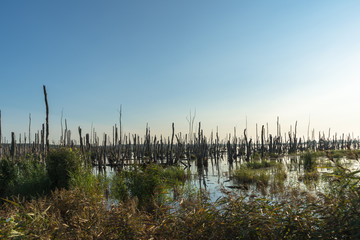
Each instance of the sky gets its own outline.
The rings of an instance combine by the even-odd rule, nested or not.
[[[360,99],[360,1],[237,1],[192,0],[172,1],[166,0],[96,1],[90,0],[48,1],[0,0],[0,102],[2,134],[8,140],[13,132],[17,135],[27,133],[30,113],[32,134],[40,129],[45,120],[45,109],[43,85],[47,88],[50,116],[50,139],[55,142],[59,141],[61,129],[61,112],[76,140],[78,127],[89,133],[92,125],[100,136],[104,133],[112,134],[112,127],[119,122],[119,110],[121,104],[123,132],[144,135],[147,123],[153,134],[167,136],[171,134],[171,123],[175,123],[175,133],[188,133],[187,117],[196,111],[195,123],[200,122],[206,135],[218,128],[220,136],[224,137],[236,129],[238,137],[247,126],[250,137],[255,137],[257,127],[268,124],[270,133],[276,134],[276,120],[279,116],[283,135],[297,122],[298,134],[306,137],[309,121],[317,136],[319,131],[349,134],[360,135],[360,109],[357,105]]]

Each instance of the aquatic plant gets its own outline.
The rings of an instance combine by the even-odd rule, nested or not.
[[[102,195],[73,186],[68,190],[63,188],[52,192],[50,196],[40,198],[36,200],[5,199],[0,207],[0,238],[4,239],[15,238],[26,238],[55,239],[59,238],[108,239],[276,239],[358,239],[360,235],[360,202],[359,171],[351,172],[344,170],[339,172],[338,179],[334,194],[323,194],[312,198],[296,189],[287,189],[281,193],[281,198],[274,200],[230,193],[213,203],[192,193],[188,196],[191,200],[183,195],[178,205],[154,205],[152,212],[138,211],[135,199],[109,206]],[[152,169],[150,172],[157,172]]]
[[[129,198],[137,197],[139,206],[145,209],[152,209],[154,201],[158,201],[160,204],[164,199],[164,194],[167,193],[167,189],[170,189],[176,185],[183,184],[187,177],[184,170],[178,167],[172,166],[173,167],[164,168],[155,164],[149,164],[142,166],[135,166],[128,170],[118,172],[112,181],[112,187],[111,191],[113,196],[117,199],[124,201]]]
[[[265,160],[261,161],[257,161],[247,162],[245,163],[247,168],[252,169],[256,169],[272,167],[277,165],[278,163],[275,161],[268,161]]]
[[[246,167],[239,167],[241,168],[235,170],[233,173],[233,177],[236,182],[242,184],[251,184],[253,183],[258,185],[259,186],[267,186],[270,178],[270,176],[268,172],[264,170],[260,170],[258,169],[256,170],[250,169]]]
[[[316,156],[315,154],[310,152],[307,152],[302,155],[303,160],[304,168],[305,171],[309,171],[313,170],[316,166]]]

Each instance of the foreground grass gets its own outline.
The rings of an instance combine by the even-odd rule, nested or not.
[[[346,198],[336,198],[325,196],[313,200],[297,194],[290,194],[281,201],[271,201],[266,199],[250,198],[243,196],[229,195],[212,204],[201,198],[182,199],[176,209],[167,205],[156,207],[152,213],[137,209],[135,201],[131,200],[108,207],[104,197],[100,194],[89,194],[80,188],[55,190],[50,196],[30,201],[21,201],[17,199],[5,200],[0,211],[0,238],[5,239],[19,237],[49,239],[189,239],[307,239],[315,238],[320,239],[332,239],[355,238],[359,236],[360,228],[358,223],[360,219],[359,202],[352,193],[348,193]]]
[[[21,198],[14,195],[6,195],[0,201],[0,239],[315,239],[358,239],[360,235],[360,194],[358,172],[351,172],[343,168],[338,169],[336,175],[329,177],[332,189],[325,194],[314,196],[299,193],[296,189],[285,189],[279,193],[277,200],[273,200],[229,193],[224,197],[215,202],[210,202],[202,192],[184,190],[187,185],[177,184],[184,179],[183,171],[177,168],[164,168],[153,165],[143,166],[118,174],[114,180],[118,185],[112,191],[120,195],[118,204],[110,205],[104,190],[107,189],[108,180],[92,174],[91,169],[81,168],[66,176],[66,187],[56,188],[47,194],[40,195],[36,198]],[[180,189],[176,198],[163,199],[159,202],[159,196],[163,194],[165,189],[175,186]],[[287,175],[281,167],[274,172],[274,178],[281,184]],[[245,179],[252,176],[247,174],[255,170],[243,168]],[[259,183],[265,178],[268,183],[268,177],[261,177]]]

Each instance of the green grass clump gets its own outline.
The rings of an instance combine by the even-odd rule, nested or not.
[[[37,196],[49,193],[51,189],[50,188],[50,181],[46,169],[45,165],[36,159],[31,158],[23,161],[18,162],[18,174],[16,183],[14,186],[12,194],[15,195],[21,195],[26,197],[33,196]]]
[[[45,165],[41,163],[39,159],[34,158],[34,157],[30,155],[25,157],[17,159],[12,160],[8,159],[2,159],[0,162],[0,196],[9,196],[13,195],[23,197],[35,197],[44,194],[50,193],[50,183],[45,166]]]
[[[12,186],[16,180],[17,175],[16,170],[16,166],[15,162],[10,160],[11,159],[1,159],[0,162],[0,196],[4,196],[8,191],[10,186]]]
[[[360,150],[346,150],[345,155],[347,159],[351,159],[358,160],[358,158],[360,154]]]
[[[151,164],[141,167],[135,166],[134,168],[128,171],[124,171],[118,172],[116,176],[113,178],[111,191],[113,196],[115,198],[123,201],[130,198],[137,198],[139,206],[151,210],[154,200],[162,202],[164,199],[164,194],[167,193],[167,189],[184,183],[187,177],[184,170],[178,167],[171,166],[173,167],[164,168],[155,164]]]
[[[233,173],[233,177],[238,183],[243,184],[249,184],[254,183],[260,186],[267,186],[270,178],[270,174],[263,170],[258,170],[250,169],[246,167],[241,167],[240,169],[236,169]]]
[[[272,167],[277,165],[277,162],[273,161],[267,161],[263,160],[265,161],[258,161],[248,162],[246,163],[246,167],[250,169],[258,169]]]
[[[53,188],[69,188],[71,176],[71,174],[76,174],[80,172],[81,166],[81,156],[76,149],[62,148],[57,149],[52,149],[48,154],[46,161],[46,165],[51,184]]]
[[[311,171],[305,171],[303,175],[299,176],[298,180],[300,181],[309,182],[314,181],[318,181],[319,177],[319,174],[317,170],[315,169]]]
[[[333,158],[337,159],[341,158],[345,156],[345,151],[343,150],[336,150],[331,151],[331,153],[333,157]]]
[[[281,164],[279,164],[277,168],[275,170],[274,179],[275,181],[281,183],[279,182],[283,183],[287,177],[287,174],[285,169],[283,165]]]
[[[254,152],[253,155],[253,160],[256,160],[254,161],[259,160],[261,159],[261,154],[258,152]]]
[[[283,191],[285,188],[285,181],[287,177],[287,174],[285,168],[282,164],[279,164],[272,172],[272,174],[274,177],[271,182],[270,187],[270,191],[272,194],[276,194]]]
[[[303,158],[304,169],[305,171],[309,171],[313,170],[316,166],[316,154],[309,152],[304,153],[301,157]]]

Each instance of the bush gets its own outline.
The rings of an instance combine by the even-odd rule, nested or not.
[[[26,158],[20,158],[15,160],[3,159],[0,162],[0,196],[5,196],[18,195],[21,197],[32,197],[48,193],[50,189],[50,185],[46,170],[44,165],[36,159],[31,156],[26,156]]]
[[[50,190],[50,182],[47,173],[45,165],[43,164],[37,159],[31,157],[28,159],[22,159],[17,162],[17,175],[16,180],[14,183],[13,189],[10,191],[14,195],[19,195],[25,197],[32,197],[42,195],[48,193]]]
[[[302,156],[304,160],[304,170],[307,171],[312,171],[316,166],[316,156],[313,154],[309,152],[307,152]]]
[[[111,189],[113,197],[123,201],[127,200],[129,197],[138,199],[139,207],[150,210],[153,206],[154,200],[161,203],[166,192],[165,190],[175,186],[181,184],[185,181],[186,177],[185,171],[177,167],[162,168],[161,166],[155,164],[152,164],[141,167],[135,167],[131,170],[118,172],[116,176],[114,176]]]
[[[8,190],[9,186],[15,181],[16,181],[16,167],[14,161],[12,161],[8,159],[3,159],[1,160],[0,161],[0,196],[1,196],[5,195]]]
[[[69,188],[71,176],[72,174],[75,175],[80,172],[81,164],[81,159],[80,154],[76,151],[71,149],[65,148],[61,148],[59,149],[54,149],[50,151],[47,157],[46,161],[46,165],[51,184],[53,188]]]

